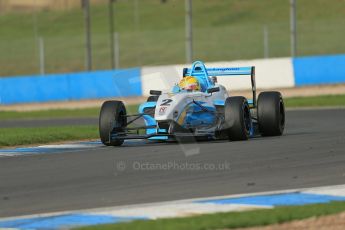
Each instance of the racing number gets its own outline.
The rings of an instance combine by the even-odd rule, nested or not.
[[[173,100],[169,99],[165,99],[161,102],[163,103],[159,106],[169,106],[170,104]]]

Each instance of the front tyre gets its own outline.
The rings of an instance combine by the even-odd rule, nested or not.
[[[260,133],[264,136],[278,136],[282,135],[285,127],[285,109],[283,100],[282,96],[280,92],[272,91],[267,92],[263,92],[259,94],[258,99],[258,109],[257,109],[259,129]]]
[[[224,111],[225,124],[226,132],[228,136],[229,140],[236,141],[243,140],[247,140],[249,137],[252,124],[249,106],[247,101],[245,97],[239,96],[234,97],[228,97],[225,102]]]
[[[119,146],[123,144],[124,140],[122,139],[111,138],[112,133],[120,132],[124,132],[124,128],[125,128],[127,123],[126,114],[126,109],[122,101],[105,101],[102,106],[100,111],[99,120],[99,132],[101,141],[104,145],[111,146]]]

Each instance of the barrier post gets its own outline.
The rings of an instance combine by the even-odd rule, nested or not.
[[[86,53],[86,58],[85,65],[87,70],[90,71],[92,70],[92,55],[91,36],[91,32],[90,9],[90,4],[89,0],[82,0],[82,5],[84,12],[85,29]]]
[[[264,45],[263,43],[264,49],[264,58],[267,58],[265,59],[269,58],[269,34],[267,25],[264,25],[263,30],[263,41]]]
[[[109,0],[109,7],[108,5],[109,11],[109,20],[110,38],[110,44],[111,50],[110,48],[111,56],[111,68],[113,69],[117,68],[115,66],[115,46],[114,29],[114,0]]]
[[[192,0],[185,0],[185,7],[186,13],[185,17],[186,41],[186,63],[192,63],[193,57],[193,44],[192,17]]]
[[[291,48],[291,56],[294,57],[297,55],[297,31],[296,14],[296,0],[290,0],[290,30]]]
[[[44,39],[41,37],[38,38],[39,48],[39,55],[40,69],[40,73],[41,75],[45,75],[45,54]]]
[[[119,34],[120,33],[116,32],[114,34],[114,49],[113,53],[114,51],[115,61],[115,69],[121,68],[120,67],[120,49]]]

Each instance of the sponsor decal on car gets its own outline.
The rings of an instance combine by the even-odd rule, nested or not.
[[[161,106],[159,110],[159,115],[164,115],[166,111],[167,107]]]
[[[160,106],[170,106],[170,103],[174,100],[170,99],[166,99],[162,100],[162,102]]]

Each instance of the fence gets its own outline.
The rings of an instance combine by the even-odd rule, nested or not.
[[[290,55],[289,1],[264,0],[260,1],[209,1],[193,0],[193,39],[194,59],[209,61],[252,59],[267,57],[286,57]],[[35,10],[20,13],[3,12],[0,16],[0,76],[8,76],[28,74],[73,72],[85,70],[85,37],[83,12],[80,6],[55,11],[47,9],[41,11]],[[164,65],[175,63],[185,63],[185,17],[184,0],[168,0],[163,3],[158,0],[147,0],[143,1],[133,0],[119,0],[114,3],[114,31],[118,33],[117,48],[119,56],[118,66],[122,68],[141,66]],[[298,21],[297,25],[298,35],[298,43],[297,52],[298,56],[311,55],[345,53],[344,36],[345,19],[341,10],[345,7],[345,3],[340,1],[334,1],[327,3],[328,11],[324,11],[324,2],[320,0],[304,0],[297,2]],[[115,50],[111,48],[108,11],[108,1],[103,0],[103,4],[91,4],[91,19],[93,66],[94,70],[110,69],[112,65],[111,54]],[[44,47],[44,54],[40,48]],[[44,45],[39,43],[40,38]]]

